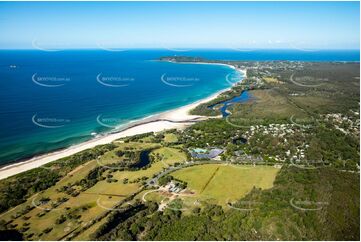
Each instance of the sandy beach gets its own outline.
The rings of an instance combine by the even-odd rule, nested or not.
[[[0,180],[20,173],[31,169],[39,167],[48,163],[74,154],[87,149],[95,147],[95,146],[110,143],[114,140],[128,136],[150,132],[158,132],[169,129],[183,129],[197,121],[207,119],[207,117],[198,116],[189,114],[190,110],[194,109],[197,105],[208,102],[215,98],[220,94],[230,89],[231,87],[220,91],[209,96],[208,97],[185,106],[148,117],[128,124],[124,129],[117,132],[106,134],[102,136],[96,137],[88,141],[72,146],[68,148],[42,155],[37,156],[27,160],[0,168]],[[227,64],[215,63],[195,63],[198,64],[208,64],[225,65]],[[246,77],[246,70],[241,70],[237,69]],[[233,65],[226,65],[234,69],[236,69]]]

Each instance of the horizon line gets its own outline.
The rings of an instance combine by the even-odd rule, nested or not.
[[[203,47],[205,48],[199,47],[195,48],[187,47],[171,47],[167,48],[163,47],[134,47],[130,48],[120,47],[112,47],[111,50],[123,50],[127,51],[132,50],[166,50],[176,52],[187,52],[197,50],[225,50],[242,51],[242,50],[246,51],[269,50],[288,50],[305,51],[309,50],[310,51],[330,51],[334,50],[353,51],[360,51],[360,48],[323,48],[298,48],[300,49],[294,48],[241,48],[237,47],[233,48],[225,47]],[[105,49],[95,47],[89,48],[86,47],[82,48],[62,48],[52,50],[57,51],[78,50],[103,50]],[[0,51],[13,50],[30,50],[45,51],[37,48],[1,48],[0,46]]]

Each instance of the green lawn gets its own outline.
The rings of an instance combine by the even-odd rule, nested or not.
[[[275,178],[279,170],[280,169],[268,166],[260,166],[252,167],[254,166],[236,165],[232,166],[220,164],[209,164],[205,165],[200,165],[186,168],[172,173],[171,175],[188,183],[188,188],[195,192],[194,198],[203,201],[207,200],[224,206],[228,201],[231,202],[242,197],[252,190],[254,186],[258,188],[267,189],[272,187]]]
[[[168,143],[173,143],[178,141],[178,138],[176,134],[172,133],[165,133],[164,136],[164,141]]]

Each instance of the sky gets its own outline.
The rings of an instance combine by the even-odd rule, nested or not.
[[[360,33],[360,7],[359,2],[50,2],[0,2],[0,49],[28,49],[39,48],[50,49],[109,48],[230,48],[247,49],[258,48],[267,49],[293,48],[316,49],[359,49]]]

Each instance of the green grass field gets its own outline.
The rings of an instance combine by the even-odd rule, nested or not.
[[[176,134],[170,133],[165,133],[164,136],[164,141],[167,143],[173,143],[178,141],[178,138]]]
[[[130,195],[138,191],[142,186],[141,182],[130,183],[130,182],[145,176],[149,178],[158,172],[172,164],[185,161],[186,157],[184,153],[178,149],[166,147],[157,148],[159,144],[134,142],[126,143],[116,142],[117,148],[104,154],[98,161],[93,160],[81,165],[69,173],[54,186],[34,196],[24,203],[1,215],[0,219],[7,221],[12,220],[11,216],[22,210],[27,205],[31,206],[33,201],[38,202],[40,198],[50,198],[49,204],[42,205],[32,210],[26,214],[26,221],[22,216],[13,220],[12,224],[18,229],[25,227],[29,227],[26,234],[35,234],[30,239],[51,240],[58,240],[68,233],[75,229],[80,228],[86,223],[121,201]],[[135,171],[117,171],[112,173],[117,182],[108,183],[105,180],[97,182],[94,186],[74,197],[56,191],[62,187],[85,178],[90,171],[96,167],[113,163],[120,159],[115,152],[118,150],[137,150],[154,149],[151,153],[155,160],[149,168]],[[56,224],[56,220],[62,215],[67,213],[67,208],[80,208],[85,206],[89,207],[87,210],[79,212],[80,218],[76,219],[67,219],[63,224]],[[50,208],[50,202],[62,197],[66,197],[70,200],[51,210],[40,217],[36,215],[44,211],[44,208]],[[88,238],[94,229],[92,225],[88,230],[84,231],[84,236],[79,238]],[[49,233],[43,233],[43,230],[50,227],[54,228]],[[123,179],[129,179],[129,184],[123,184]]]
[[[188,188],[195,192],[195,196],[191,198],[201,201],[213,201],[220,205],[224,205],[228,202],[231,202],[242,197],[252,190],[253,187],[265,189],[272,188],[274,180],[279,170],[280,169],[268,166],[243,166],[245,165],[232,166],[220,164],[208,164],[204,165],[194,166],[177,171],[171,174],[171,175],[188,183]]]

